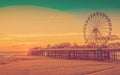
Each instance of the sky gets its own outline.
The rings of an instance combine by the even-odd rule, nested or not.
[[[84,43],[83,30],[83,26],[85,22],[85,21],[90,14],[95,12],[97,11],[102,12],[108,15],[112,21],[112,35],[116,36],[119,39],[120,33],[119,27],[120,29],[120,25],[119,19],[120,21],[120,1],[118,0],[0,0],[0,50],[3,51],[9,51],[7,50],[14,51],[23,51],[27,50],[32,47],[39,46],[45,47],[48,44],[55,44],[65,42],[75,43],[82,44]],[[114,42],[118,42],[119,40],[114,40]]]

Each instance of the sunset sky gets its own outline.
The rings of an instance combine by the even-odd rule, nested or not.
[[[82,44],[84,43],[83,30],[83,26],[85,22],[85,21],[90,14],[95,12],[97,11],[105,13],[109,16],[112,21],[112,35],[116,35],[118,39],[116,40],[112,40],[115,42],[120,42],[119,38],[120,34],[120,9],[120,1],[118,0],[72,0],[0,0],[0,51],[23,51],[27,50],[32,47],[39,46],[45,47],[48,44],[55,44],[65,42],[75,43]]]

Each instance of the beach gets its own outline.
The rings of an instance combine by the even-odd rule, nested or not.
[[[9,56],[11,57],[5,56],[7,57],[0,57],[0,74],[3,75],[119,75],[120,73],[120,63],[118,62],[102,62],[86,60],[73,60],[57,59],[45,57],[35,56]]]

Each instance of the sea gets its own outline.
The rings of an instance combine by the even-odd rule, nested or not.
[[[26,56],[27,54],[27,52],[16,52],[12,51],[14,52],[0,52],[0,56]]]

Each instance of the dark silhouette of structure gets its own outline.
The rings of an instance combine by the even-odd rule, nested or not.
[[[45,50],[34,50],[29,52],[28,55],[37,56],[43,56],[55,58],[66,59],[81,60],[89,60],[104,61],[117,61],[117,52],[119,52],[119,50],[77,50],[71,49],[73,50],[65,49],[67,50],[57,49],[47,49]]]

